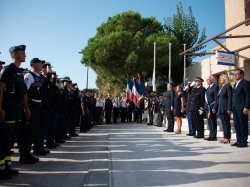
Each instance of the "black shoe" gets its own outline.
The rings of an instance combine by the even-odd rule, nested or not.
[[[67,140],[71,139],[71,137],[66,135],[66,136],[63,138]]]
[[[34,164],[39,161],[39,158],[37,158],[31,155],[32,154],[29,154],[25,155],[20,155],[19,163],[24,164]]]
[[[195,136],[195,134],[194,134],[190,133],[192,134],[187,134],[187,136]]]
[[[162,131],[166,132],[170,132],[169,131],[168,129],[166,129]]]
[[[238,142],[233,143],[235,144],[231,144],[231,146],[237,146],[241,144]]]
[[[12,177],[12,175],[8,172],[5,170],[0,170],[0,179],[3,180],[10,180]]]
[[[239,143],[241,144],[237,145],[238,148],[248,147],[247,143]]]
[[[204,139],[204,134],[203,136],[201,135],[198,136],[197,134],[196,139]]]
[[[168,132],[174,132],[174,130],[168,130]]]
[[[49,144],[45,146],[47,147],[45,148],[52,149],[56,149],[56,145],[54,144]]]
[[[64,140],[56,140],[55,143],[59,144],[67,142]]]
[[[50,151],[46,150],[41,150],[37,151],[33,151],[33,154],[38,155],[42,155],[40,156],[46,155],[50,153]]]
[[[20,174],[19,173],[19,171],[9,168],[5,170],[7,171],[6,172],[10,174],[11,176],[16,175]]]
[[[78,134],[74,133],[75,134],[70,134],[71,137],[75,137],[80,136]]]
[[[217,140],[216,136],[215,138],[208,138],[208,141],[217,141]]]
[[[208,138],[204,138],[204,140],[211,141],[216,141],[217,139],[218,138],[209,137]]]

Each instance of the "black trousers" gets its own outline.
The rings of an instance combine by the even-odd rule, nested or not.
[[[231,131],[230,116],[226,113],[220,113],[219,115],[222,123],[224,138],[231,139]]]
[[[106,123],[111,123],[111,119],[112,109],[106,109],[105,111],[105,115]]]
[[[115,107],[113,109],[113,123],[117,123],[117,121],[119,114],[119,108]]]
[[[244,110],[242,109],[237,109],[239,110],[234,110],[234,125],[236,132],[236,134],[237,142],[242,143],[247,143],[248,137],[248,115],[244,115],[242,111]]]
[[[122,107],[121,110],[121,122],[124,122],[122,123],[126,122],[127,118],[127,108]]]
[[[76,133],[75,134],[75,129],[78,124],[77,124],[79,120],[80,116],[80,111],[75,110],[72,114],[71,117],[71,121],[69,131],[69,135],[75,135]]]
[[[101,120],[102,108],[103,107],[96,107],[95,110],[95,122],[96,124],[100,124]]]
[[[168,122],[168,127],[166,128],[170,131],[173,131],[174,129],[174,112],[169,108],[166,109],[166,114]]]
[[[51,113],[51,118],[50,116],[49,124],[47,129],[46,144],[46,145],[50,146],[48,145],[53,145],[55,143],[56,137],[58,132],[56,131],[59,131],[59,127],[58,129],[59,123],[58,123],[59,121],[60,113],[55,111]]]
[[[10,151],[12,147],[13,143],[14,129],[14,124],[7,124],[3,122],[4,123],[0,123],[0,168],[4,167],[6,159],[6,157],[10,157]]]
[[[38,136],[38,129],[40,124],[41,118],[41,103],[37,103],[30,101],[29,102],[29,106],[31,113],[32,114],[30,119],[28,120],[25,119],[24,114],[22,116],[23,119],[21,124],[19,126],[19,136],[18,140],[19,150],[20,154],[23,155],[29,154],[30,150],[31,152],[32,143],[35,143]]]
[[[33,150],[36,151],[43,151],[44,149],[44,141],[47,131],[49,127],[49,125],[51,118],[51,114],[52,114],[50,109],[42,109],[41,112],[41,120],[39,124],[38,131],[34,145]]]
[[[207,119],[208,123],[209,133],[209,138],[216,138],[217,136],[217,115],[213,113],[210,111],[210,114],[209,114]]]
[[[197,136],[200,137],[204,137],[204,122],[203,115],[199,115],[198,111],[196,111],[192,114],[194,114],[193,116],[193,120],[195,127],[197,131]]]

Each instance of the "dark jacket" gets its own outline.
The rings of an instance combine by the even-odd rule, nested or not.
[[[208,111],[208,108],[210,108],[210,112],[212,109],[216,109],[215,106],[216,108],[215,104],[217,99],[218,91],[219,88],[217,84],[213,84],[212,86],[207,88],[206,93],[206,99],[207,97],[206,104],[206,108]],[[209,104],[209,107],[208,106]]]
[[[163,96],[165,96],[164,99],[164,105],[163,103],[164,108],[169,108],[174,107],[174,100],[175,94],[174,90],[169,90],[171,91],[168,90],[166,94]]]
[[[244,79],[243,78],[235,89],[235,87],[234,85],[233,92],[233,110],[237,110],[238,109],[243,110],[243,108],[246,108],[250,109],[250,82]]]
[[[190,101],[190,111],[194,111],[203,110],[205,109],[205,93],[206,89],[202,86],[198,87],[200,88],[193,88],[192,91]]]
[[[220,113],[227,113],[227,111],[232,111],[232,86],[230,84],[226,84],[221,88],[220,89],[217,96],[216,108],[219,114]]]

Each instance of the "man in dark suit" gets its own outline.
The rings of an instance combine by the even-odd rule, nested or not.
[[[235,72],[235,77],[236,83],[233,89],[233,107],[234,125],[236,132],[236,133],[237,142],[231,145],[233,146],[242,147],[247,147],[248,131],[248,114],[250,107],[250,82],[244,79],[244,71],[240,69],[236,69]]]
[[[197,135],[193,137],[198,138],[204,138],[204,118],[203,120],[205,105],[205,89],[202,85],[203,79],[199,77],[196,77],[195,80],[195,88],[193,88],[192,92],[192,96],[190,106],[190,111],[193,111],[193,120],[195,127],[197,131]]]
[[[173,85],[172,83],[168,83],[167,88],[168,86],[168,90],[165,96],[164,100],[163,107],[165,110],[165,111],[167,118],[168,122],[168,126],[167,129],[164,130],[164,132],[174,132],[174,115],[173,111],[174,105],[174,101],[175,93],[173,89]]]
[[[214,77],[212,76],[208,76],[207,81],[208,86],[205,97],[206,103],[207,117],[209,132],[209,137],[207,138],[205,138],[205,140],[212,141],[216,141],[217,139],[217,118],[215,110],[212,109],[215,109],[215,105],[218,92],[218,85],[214,83]]]

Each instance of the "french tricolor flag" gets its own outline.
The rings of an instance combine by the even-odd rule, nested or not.
[[[132,99],[132,93],[133,85],[133,81],[129,79],[127,81],[126,96],[126,102],[129,102],[130,99]]]

